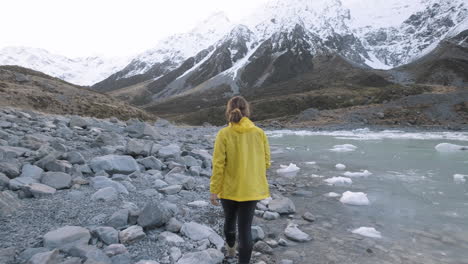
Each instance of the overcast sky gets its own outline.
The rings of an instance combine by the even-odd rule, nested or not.
[[[108,56],[129,56],[153,47],[159,39],[169,35],[188,31],[198,22],[203,20],[212,13],[219,11],[224,11],[232,21],[237,21],[250,12],[257,6],[269,0],[127,0],[1,0],[0,5],[0,48],[7,46],[27,46],[47,49],[51,52],[71,57],[101,55]]]

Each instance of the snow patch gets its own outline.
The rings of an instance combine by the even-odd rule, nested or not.
[[[340,164],[336,164],[335,167],[336,169],[341,170],[345,170],[346,169],[346,165],[342,164],[338,163]]]
[[[382,238],[381,233],[374,228],[372,227],[360,227],[358,228],[353,230],[352,233],[367,237],[374,238]]]
[[[341,199],[340,197],[340,202],[344,204],[355,205],[361,206],[364,205],[369,205],[370,203],[367,197],[367,194],[366,194],[362,192],[355,192],[347,191],[343,193]]]

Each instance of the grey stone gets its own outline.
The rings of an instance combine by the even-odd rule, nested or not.
[[[11,191],[3,191],[1,192],[0,193],[0,217],[4,217],[14,212],[19,209],[22,205],[21,201],[20,201],[15,193]]]
[[[110,258],[101,250],[94,246],[86,245],[75,245],[68,250],[68,254],[75,257],[79,257],[85,259],[87,264],[112,264],[112,262]]]
[[[204,161],[206,160],[210,162],[211,164],[212,156],[208,151],[207,151],[203,149],[195,149],[191,151],[190,151],[189,155],[190,155],[197,159]]]
[[[279,213],[275,212],[271,212],[267,211],[263,214],[263,219],[268,220],[275,220],[280,218],[280,217]]]
[[[99,146],[101,147],[106,146],[110,146],[121,145],[123,140],[123,137],[117,133],[113,132],[104,132],[99,135],[98,135],[93,143],[94,146]]]
[[[269,202],[268,206],[269,210],[282,214],[288,214],[295,213],[295,207],[294,203],[288,198],[284,197],[283,198],[275,199]]]
[[[37,254],[38,253],[42,253],[50,251],[50,249],[42,247],[38,248],[30,248],[26,249],[18,255],[17,259],[19,263],[24,263],[28,261],[33,256]]]
[[[104,188],[111,187],[118,191],[120,193],[128,195],[129,194],[127,189],[122,183],[115,181],[112,180],[104,176],[97,176],[91,179],[91,183],[92,187],[96,189],[100,189]]]
[[[25,187],[27,190],[33,197],[38,198],[43,197],[50,196],[56,193],[56,189],[47,185],[42,184],[38,183],[33,183],[31,184],[30,184]]]
[[[111,260],[112,264],[132,264],[131,255],[128,253],[123,253],[125,254],[121,254],[111,257]]]
[[[90,162],[90,166],[93,171],[96,172],[103,170],[109,173],[116,173],[129,174],[139,170],[138,164],[133,157],[124,155],[115,155],[111,154],[109,155],[93,158]]]
[[[11,264],[15,261],[16,251],[17,250],[13,247],[10,247],[6,248],[0,248],[0,263]],[[0,212],[0,216],[2,214],[1,210]]]
[[[41,159],[34,163],[34,165],[35,165],[44,169],[45,169],[46,164],[47,164],[56,160],[61,156],[61,153],[54,150],[45,149],[43,150],[48,152],[47,153]]]
[[[196,166],[200,166],[202,163],[202,161],[200,161],[191,156],[183,156],[181,159],[186,166],[191,167]]]
[[[253,226],[251,227],[252,239],[254,241],[263,240],[265,238],[265,234],[263,230],[260,226]]]
[[[118,193],[116,189],[112,187],[107,187],[105,188],[100,189],[94,193],[91,197],[92,200],[95,201],[106,201],[104,202],[116,200],[118,199]]]
[[[173,262],[175,262],[181,258],[182,254],[181,250],[177,247],[171,247],[169,251],[170,256]]]
[[[85,162],[85,160],[82,154],[78,152],[74,151],[72,152],[67,153],[67,160],[72,164],[84,164]]]
[[[128,225],[129,215],[129,210],[127,209],[121,209],[112,214],[107,223],[107,225],[113,227],[117,229],[121,229],[127,226]]]
[[[182,188],[182,186],[180,185],[172,185],[165,187],[158,190],[160,191],[167,195],[177,194]]]
[[[0,164],[0,173],[2,173],[4,174],[11,179],[19,176],[20,174],[20,170],[21,164],[16,160],[10,160],[6,161],[1,161]]]
[[[121,182],[129,192],[135,192],[137,189],[131,182],[127,181],[123,181]]]
[[[43,169],[37,166],[30,164],[25,164],[24,166],[23,164],[22,171],[20,177],[29,177],[35,179],[39,181],[41,178],[43,171],[44,173]]]
[[[312,238],[307,234],[302,231],[298,228],[297,224],[293,223],[289,223],[287,227],[284,232],[285,236],[289,239],[293,241],[300,242],[306,242],[311,240]]]
[[[61,228],[51,231],[44,235],[44,246],[51,249],[58,248],[63,248],[68,247],[74,245],[87,245],[91,237],[90,232],[85,228],[77,226],[66,226]]]
[[[48,162],[47,162],[44,167],[47,171],[56,172],[60,172],[69,173],[71,170],[73,166],[68,161],[64,160],[53,160]]]
[[[165,166],[163,162],[156,158],[152,156],[136,160],[146,168],[144,169],[151,169],[160,170],[164,168]]]
[[[168,222],[171,216],[170,212],[163,206],[159,203],[155,202],[149,202],[144,208],[141,212],[137,220],[138,224],[144,228],[147,228],[160,227],[167,223]]]
[[[302,217],[306,220],[310,222],[314,222],[315,221],[315,217],[309,212],[306,212]]]
[[[176,234],[168,231],[164,231],[159,235],[159,239],[160,239],[166,243],[173,246],[175,245],[179,245],[185,242],[183,238],[182,238]]]
[[[112,227],[101,226],[94,229],[93,232],[101,241],[108,245],[115,244],[119,243],[119,232],[115,229]]]
[[[38,253],[33,256],[29,259],[28,264],[55,264],[57,263],[57,259],[59,254],[59,250],[57,249],[54,250],[45,252]]]
[[[176,159],[180,157],[181,151],[179,146],[175,144],[169,144],[171,145],[161,147],[158,152],[158,156],[165,159],[172,158]]]
[[[148,142],[136,140],[129,140],[127,144],[125,153],[129,155],[136,156],[146,156],[150,155],[152,144],[151,142]]]
[[[141,260],[135,263],[136,264],[159,264],[159,262],[150,260]]]
[[[192,190],[195,186],[195,180],[192,176],[188,176],[178,173],[168,173],[164,178],[164,179],[168,184],[175,185],[182,185],[183,188],[187,190]]]
[[[199,176],[201,172],[202,168],[199,166],[191,166],[189,169],[190,175],[195,176]]]
[[[3,157],[3,159],[15,159],[24,155],[25,153],[30,151],[29,149],[20,147],[6,146],[0,146],[0,157]]]
[[[154,127],[151,126],[144,122],[136,121],[129,125],[125,128],[125,132],[127,132],[129,136],[135,138],[139,138],[148,137],[152,139],[157,139],[161,136],[159,134]]]
[[[63,189],[70,188],[72,183],[72,178],[69,174],[62,172],[46,172],[42,175],[41,182],[44,184],[59,190],[59,189]]]
[[[28,177],[18,177],[9,181],[9,188],[14,191],[16,191],[26,187],[28,185],[33,183],[37,183],[38,181],[32,178]]]
[[[10,180],[5,174],[1,173],[0,174],[0,190],[2,186],[3,187],[7,187],[9,186],[9,182]]]
[[[160,189],[165,187],[169,185],[164,181],[159,179],[157,179],[153,182],[152,187],[153,187],[157,189]]]
[[[180,233],[194,241],[199,241],[205,239],[209,239],[211,243],[215,244],[219,250],[223,246],[224,242],[222,241],[224,241],[214,230],[207,226],[194,222],[186,222],[188,223],[184,223],[180,231]]]
[[[124,244],[111,244],[104,248],[104,252],[107,256],[111,257],[122,254],[128,253],[128,251]]]
[[[86,128],[89,124],[87,120],[79,116],[73,116],[70,118],[69,125],[71,128],[75,127]]]
[[[254,244],[253,249],[254,250],[265,254],[272,255],[273,253],[273,249],[266,243],[262,241],[258,241]]]
[[[133,225],[135,226],[131,226],[124,230],[120,231],[119,236],[120,241],[124,244],[130,244],[145,238],[146,234],[143,232],[143,228],[141,226]]]
[[[180,221],[173,217],[166,223],[166,230],[173,232],[178,233],[182,227],[183,224]]]
[[[133,225],[137,223],[138,216],[140,215],[141,211],[138,207],[138,206],[133,203],[129,202],[124,202],[123,206],[122,207],[123,209],[127,209],[128,211],[128,221],[130,225]]]
[[[186,253],[177,261],[177,264],[195,264],[193,263],[202,264],[218,264],[223,262],[224,256],[221,252],[215,249],[210,248],[203,251]]]

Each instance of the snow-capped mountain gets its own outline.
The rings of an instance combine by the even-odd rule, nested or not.
[[[104,79],[110,75],[120,70],[128,64],[129,58],[112,58],[90,57],[71,59],[64,56],[53,54],[43,49],[23,47],[6,47],[0,50],[0,65],[16,65],[37,70],[69,82],[74,84],[83,85],[91,85]]]

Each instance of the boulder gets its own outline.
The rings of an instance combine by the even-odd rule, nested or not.
[[[91,183],[92,187],[96,189],[100,189],[110,187],[114,188],[117,192],[128,195],[129,193],[127,189],[122,183],[115,181],[112,180],[104,176],[97,176],[91,179]]]
[[[74,245],[87,245],[91,237],[90,232],[85,228],[77,226],[66,226],[49,232],[45,234],[43,238],[44,240],[44,246],[51,249],[60,248],[67,248]]]
[[[68,161],[64,160],[52,160],[46,163],[45,163],[44,167],[47,171],[56,172],[60,172],[69,173],[71,170],[73,166]]]
[[[5,174],[1,173],[0,174],[0,191],[4,186],[4,188],[9,187],[9,184],[10,180]]]
[[[49,251],[50,251],[50,249],[42,247],[38,247],[40,248],[28,248],[23,251],[18,255],[17,260],[20,263],[25,263],[35,255],[39,253],[43,253]],[[2,263],[1,261],[0,263]]]
[[[87,120],[79,116],[72,116],[70,119],[69,123],[69,127],[73,128],[76,127],[82,128],[86,128],[89,124]]]
[[[202,264],[218,264],[223,262],[224,256],[221,252],[215,249],[210,248],[202,251],[196,252],[192,252],[184,254],[177,262],[176,264],[195,264],[193,263]]]
[[[152,146],[152,143],[143,141],[135,140],[134,139],[127,142],[125,153],[132,156],[146,156],[150,155]]]
[[[253,226],[251,227],[252,239],[254,241],[263,240],[265,238],[265,234],[263,230],[260,226]]]
[[[105,171],[112,174],[115,173],[129,174],[139,170],[138,164],[133,157],[124,155],[117,155],[112,154],[94,158],[90,162],[90,167],[94,172]]]
[[[69,174],[62,172],[46,172],[42,175],[41,182],[42,183],[56,189],[63,189],[70,188],[72,183],[72,178]]]
[[[15,159],[24,155],[25,153],[30,151],[30,149],[20,147],[6,146],[0,146],[0,157],[2,157],[2,159]]]
[[[18,177],[9,181],[9,188],[14,191],[16,191],[24,188],[28,185],[33,183],[37,183],[38,181],[32,178],[28,177]]]
[[[167,159],[171,158],[176,159],[180,157],[181,151],[180,147],[178,145],[174,144],[169,144],[171,145],[164,146],[160,148],[158,152],[158,156],[164,159]]]
[[[264,254],[272,255],[273,254],[273,250],[266,242],[260,241],[258,241],[254,244],[253,249],[253,250]]]
[[[276,212],[272,212],[266,211],[263,215],[263,219],[268,220],[275,220],[280,218],[280,214]]]
[[[143,229],[141,226],[133,225],[135,226],[131,226],[124,230],[120,231],[119,236],[121,243],[126,244],[130,244],[140,240],[146,237],[146,235],[143,231]]]
[[[315,217],[309,212],[305,212],[307,213],[304,213],[302,217],[303,217],[303,219],[307,220],[305,221],[313,222],[315,221]]]
[[[173,217],[166,223],[166,230],[169,230],[167,231],[178,233],[182,227],[183,224],[180,221]]]
[[[168,231],[164,231],[159,235],[159,239],[160,239],[166,243],[173,246],[175,245],[179,245],[185,242],[184,239],[179,236],[178,235]]]
[[[16,254],[16,248],[12,247],[8,247],[6,248],[0,248],[0,263],[11,264],[9,263],[14,263]],[[0,214],[1,216],[1,211]]]
[[[148,137],[152,139],[157,139],[161,136],[159,134],[154,127],[151,126],[144,122],[136,121],[126,127],[124,131],[127,132],[130,137],[135,138],[139,138]]]
[[[101,250],[95,246],[88,245],[84,245],[80,244],[81,245],[75,245],[68,249],[67,252],[70,256],[82,258],[87,260],[83,263],[92,264],[112,264],[112,262],[110,258]]]
[[[22,168],[20,177],[27,177],[35,179],[39,181],[41,178],[43,171],[44,173],[43,169],[37,166],[30,164],[24,164]]]
[[[118,199],[118,193],[116,189],[112,187],[107,187],[105,188],[100,189],[94,193],[91,197],[92,200],[95,201],[104,201],[104,202],[116,200]]]
[[[4,191],[0,192],[0,217],[5,217],[19,209],[22,205],[21,201],[18,198],[14,192],[10,191]]]
[[[137,162],[145,167],[145,169],[149,169],[162,170],[165,166],[163,162],[156,158],[152,156],[144,158],[141,159],[138,159]]]
[[[107,256],[111,257],[122,254],[128,253],[128,251],[124,244],[111,244],[104,248],[104,252]]]
[[[50,196],[56,193],[56,189],[47,185],[38,183],[34,183],[30,184],[25,187],[28,193],[29,192],[33,197],[38,198],[44,197],[46,196]]]
[[[199,241],[205,239],[209,239],[209,241],[215,245],[220,250],[224,243],[223,237],[222,239],[214,230],[207,226],[194,222],[186,222],[188,223],[184,223],[180,231],[180,233],[194,241]]]
[[[297,224],[293,223],[289,223],[287,227],[284,232],[285,236],[289,239],[298,242],[306,242],[312,240],[312,238],[307,234],[302,231],[298,228]]]
[[[107,225],[113,227],[117,229],[121,229],[127,226],[128,225],[129,215],[129,210],[127,209],[120,209],[111,215],[111,216],[107,222]]]
[[[284,197],[283,198],[275,199],[269,202],[268,207],[270,211],[276,212],[280,214],[288,214],[295,213],[295,207],[294,203],[288,198]]]
[[[119,232],[115,229],[112,227],[111,227],[102,226],[98,227],[93,230],[93,234],[94,234],[103,242],[108,245],[116,244],[119,243]]]
[[[3,161],[0,161],[0,173],[2,173],[11,179],[19,176],[20,175],[20,171],[21,165],[17,160],[7,160]]]
[[[191,176],[187,176],[183,174],[179,173],[168,173],[164,178],[165,182],[172,185],[182,185],[183,188],[187,190],[192,190],[195,186],[196,183],[194,178]]]
[[[172,185],[165,187],[158,190],[167,195],[171,195],[179,193],[181,191],[182,187],[181,185]]]
[[[160,227],[166,224],[169,220],[171,216],[170,212],[159,202],[149,202],[144,208],[141,212],[138,218],[137,223],[144,228]]]
[[[53,249],[55,250],[44,252],[38,253],[32,256],[27,263],[28,264],[56,264],[58,260],[59,252],[59,250],[57,249]]]
[[[85,164],[85,160],[83,156],[80,152],[74,151],[66,154],[67,160],[72,164]]]
[[[200,166],[202,163],[202,161],[198,160],[191,156],[183,156],[181,159],[184,164],[189,167],[196,166]]]

